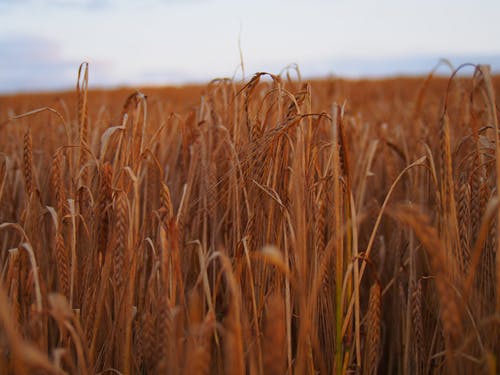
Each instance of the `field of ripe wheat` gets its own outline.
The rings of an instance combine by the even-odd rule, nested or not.
[[[0,374],[495,374],[500,371],[500,258],[498,254],[500,155],[497,97],[500,93],[500,78],[491,76],[487,67],[477,66],[466,75],[357,81],[337,79],[302,81],[295,70],[279,75],[259,73],[244,83],[221,78],[203,86],[105,91],[89,90],[88,65],[81,65],[75,92],[25,95],[0,97]]]

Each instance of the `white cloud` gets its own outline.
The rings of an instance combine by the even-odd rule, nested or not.
[[[76,84],[77,71],[81,61],[64,59],[60,55],[61,48],[57,43],[49,39],[36,36],[23,35],[23,36],[4,37],[0,38],[0,80],[0,92],[9,92],[35,90],[42,90],[63,89],[72,87]],[[104,85],[112,83],[113,78],[110,74],[112,65],[103,61],[96,61],[92,66],[90,77],[94,81]]]
[[[42,39],[46,61],[40,56],[33,59],[38,66],[54,72],[61,71],[61,83],[67,82],[65,64],[78,66],[80,61],[89,60],[95,73],[91,78],[91,83],[98,84],[159,81],[176,83],[196,79],[208,80],[218,76],[232,76],[239,63],[238,40],[240,36],[247,76],[257,69],[274,72],[291,63],[298,63],[304,74],[323,75],[331,73],[361,75],[399,73],[421,73],[441,57],[465,56],[465,60],[475,60],[479,57],[500,55],[500,48],[495,38],[500,32],[500,24],[496,19],[500,11],[500,2],[485,0],[481,6],[471,6],[464,0],[422,1],[403,4],[394,0],[371,1],[367,0],[332,1],[320,0],[292,0],[285,2],[274,0],[256,0],[252,2],[233,0],[30,0],[0,1],[0,37],[5,42],[12,41],[5,59],[30,60],[29,54],[40,52],[36,44],[15,40],[18,35],[28,35]],[[34,73],[13,66],[13,71],[0,72],[11,81],[14,75],[19,83],[24,73],[27,78],[22,87],[27,86]],[[30,50],[16,59],[13,47],[17,42]],[[113,66],[108,71],[101,66]]]

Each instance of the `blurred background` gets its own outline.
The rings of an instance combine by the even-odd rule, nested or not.
[[[74,87],[79,64],[83,61],[90,61],[90,87],[105,87],[202,83],[217,77],[248,77],[258,70],[277,73],[290,64],[297,64],[304,77],[341,76],[351,78],[425,74],[429,72],[441,58],[446,58],[455,66],[464,62],[491,64],[494,72],[500,72],[500,0],[471,1],[455,0],[431,1],[349,0],[290,0],[286,1],[264,0],[247,1],[213,0],[44,0],[0,0],[0,93],[65,89]]]

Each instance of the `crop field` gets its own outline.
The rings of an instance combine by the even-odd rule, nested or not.
[[[492,76],[485,65],[443,76],[350,81],[336,78],[306,81],[293,69],[278,75],[258,73],[245,82],[219,78],[204,86],[103,90],[92,90],[92,71],[82,63],[72,92],[0,96],[0,374],[492,374],[500,373],[500,259],[498,255],[500,163],[499,116],[500,77]]]

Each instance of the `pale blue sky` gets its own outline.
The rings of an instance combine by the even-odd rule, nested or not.
[[[122,0],[0,0],[0,92],[71,87],[76,79],[76,69],[81,61],[89,61],[91,86],[104,86],[176,83],[203,81],[222,76],[231,76],[237,72],[239,62],[238,41],[240,37],[247,76],[259,70],[277,72],[288,64],[297,63],[306,76],[344,75],[352,77],[397,74],[421,74],[430,70],[440,57],[448,57],[456,64],[467,61],[491,63],[496,70],[500,70],[500,1],[466,1],[454,0],[434,1],[302,0],[277,1],[273,0],[238,1],[222,0],[148,0],[140,1]]]

